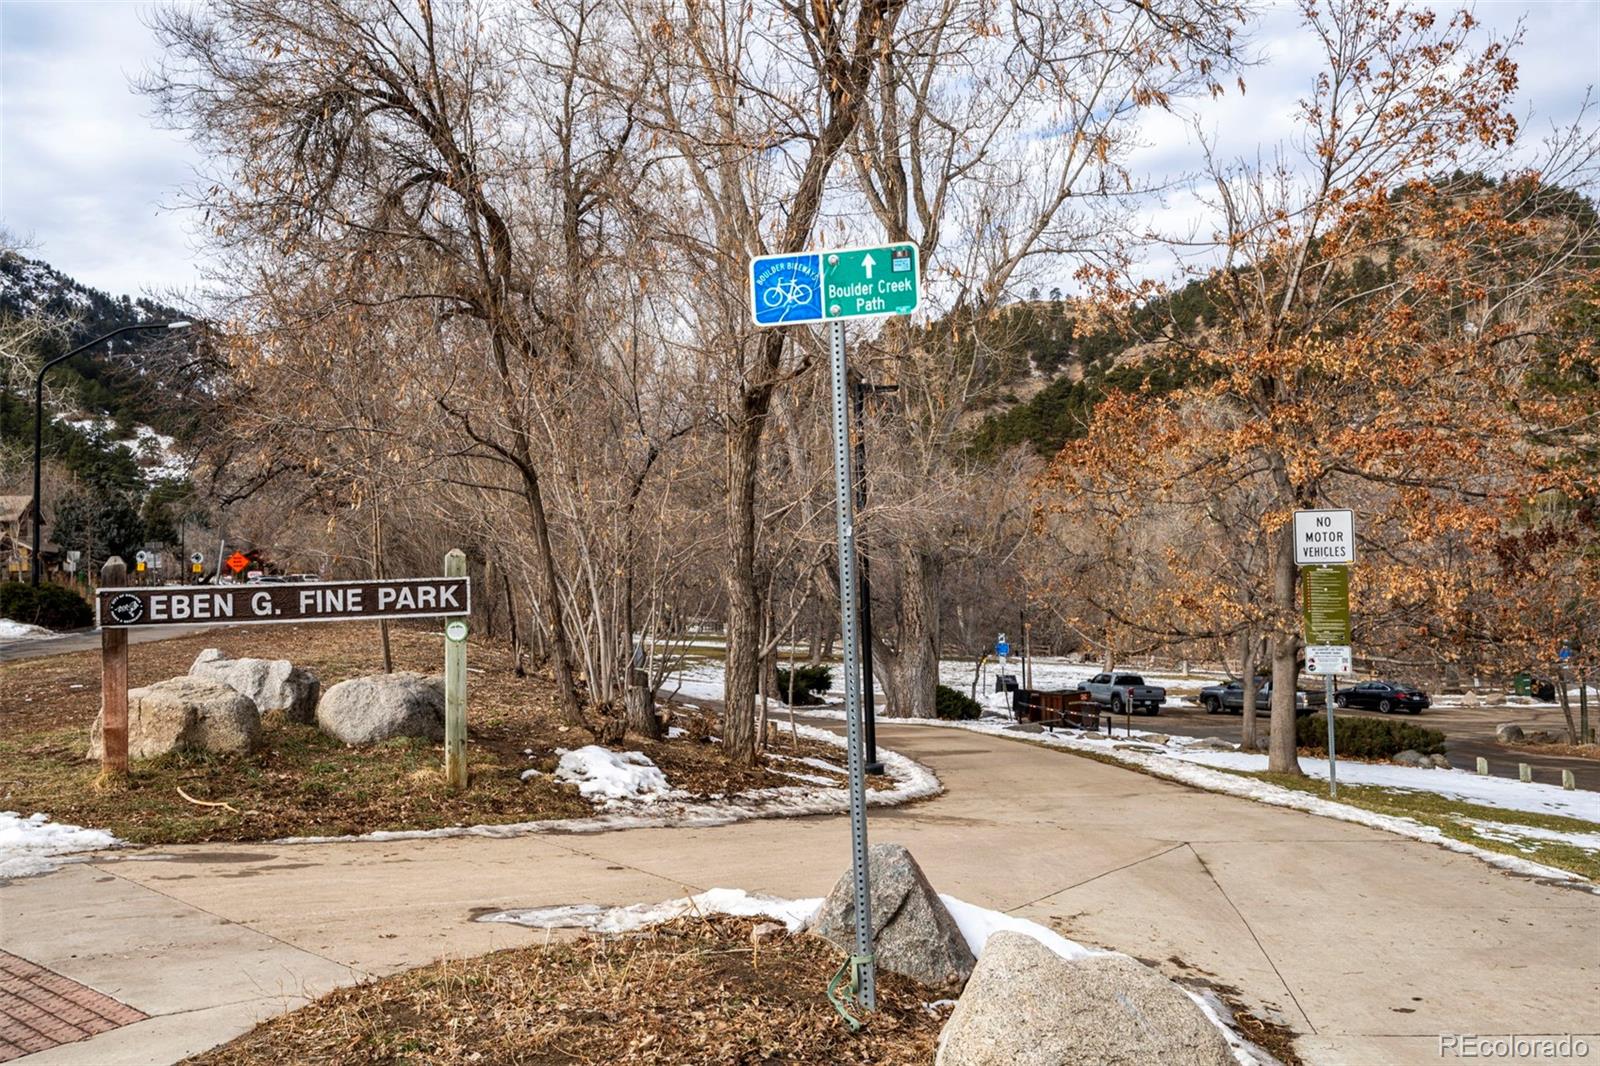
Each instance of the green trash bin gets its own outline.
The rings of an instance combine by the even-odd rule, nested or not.
[[[1530,674],[1526,672],[1516,674],[1513,680],[1513,690],[1516,695],[1521,696],[1528,697],[1532,695],[1532,678]]]

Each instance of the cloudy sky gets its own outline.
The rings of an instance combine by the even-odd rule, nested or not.
[[[157,128],[150,120],[148,102],[133,92],[129,82],[156,61],[158,49],[144,21],[150,4],[89,0],[0,0],[0,225],[30,246],[30,255],[45,259],[87,284],[119,294],[195,285],[199,271],[190,219],[170,208],[176,190],[193,175],[193,154],[182,136]],[[1520,54],[1523,110],[1532,113],[1537,129],[1573,115],[1600,68],[1600,0],[1477,3],[1476,15],[1496,31],[1507,32],[1522,19],[1527,40]],[[1267,8],[1252,32],[1265,64],[1247,75],[1249,94],[1205,105],[1200,121],[1228,155],[1256,155],[1256,147],[1291,134],[1292,103],[1305,89],[1311,49],[1289,6]],[[1183,122],[1154,122],[1140,164],[1177,173],[1194,164],[1197,150]]]

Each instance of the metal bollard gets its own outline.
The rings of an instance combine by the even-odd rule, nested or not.
[[[1485,757],[1479,756],[1476,760],[1476,767],[1478,775],[1486,777],[1489,773],[1489,768],[1488,761]]]
[[[1562,785],[1565,790],[1576,790],[1575,774],[1569,769],[1562,769]]]
[[[1523,782],[1532,782],[1532,777],[1531,768],[1529,764],[1525,763],[1518,763],[1519,775],[1519,779]]]

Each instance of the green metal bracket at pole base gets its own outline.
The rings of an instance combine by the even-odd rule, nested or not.
[[[875,961],[872,955],[863,956],[850,955],[842,964],[827,986],[827,999],[853,1032],[859,1032],[863,1025],[862,1021],[853,1016],[846,1007],[846,1002],[855,1003],[858,999],[861,987],[861,974],[864,968],[872,967]],[[839,995],[838,990],[848,973],[849,981],[843,996]]]

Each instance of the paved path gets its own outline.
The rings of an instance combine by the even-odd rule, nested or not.
[[[1439,1033],[1587,1033],[1599,1049],[1600,897],[1512,876],[1462,856],[1369,829],[1201,791],[1038,746],[953,730],[883,727],[882,742],[932,765],[949,789],[938,800],[872,815],[871,837],[910,846],[939,890],[1049,924],[1075,939],[1131,952],[1177,975],[1206,976],[1235,988],[1246,1003],[1304,1033],[1299,1049],[1313,1063],[1437,1063]],[[151,1018],[25,1059],[29,1064],[164,1062],[230,1038],[255,1022],[344,983],[437,959],[538,941],[543,933],[469,921],[480,910],[566,903],[654,901],[719,885],[800,897],[823,894],[849,862],[847,823],[841,818],[812,818],[694,829],[307,846],[235,845],[165,849],[164,856],[81,865],[0,888],[0,947],[124,1002]]]

